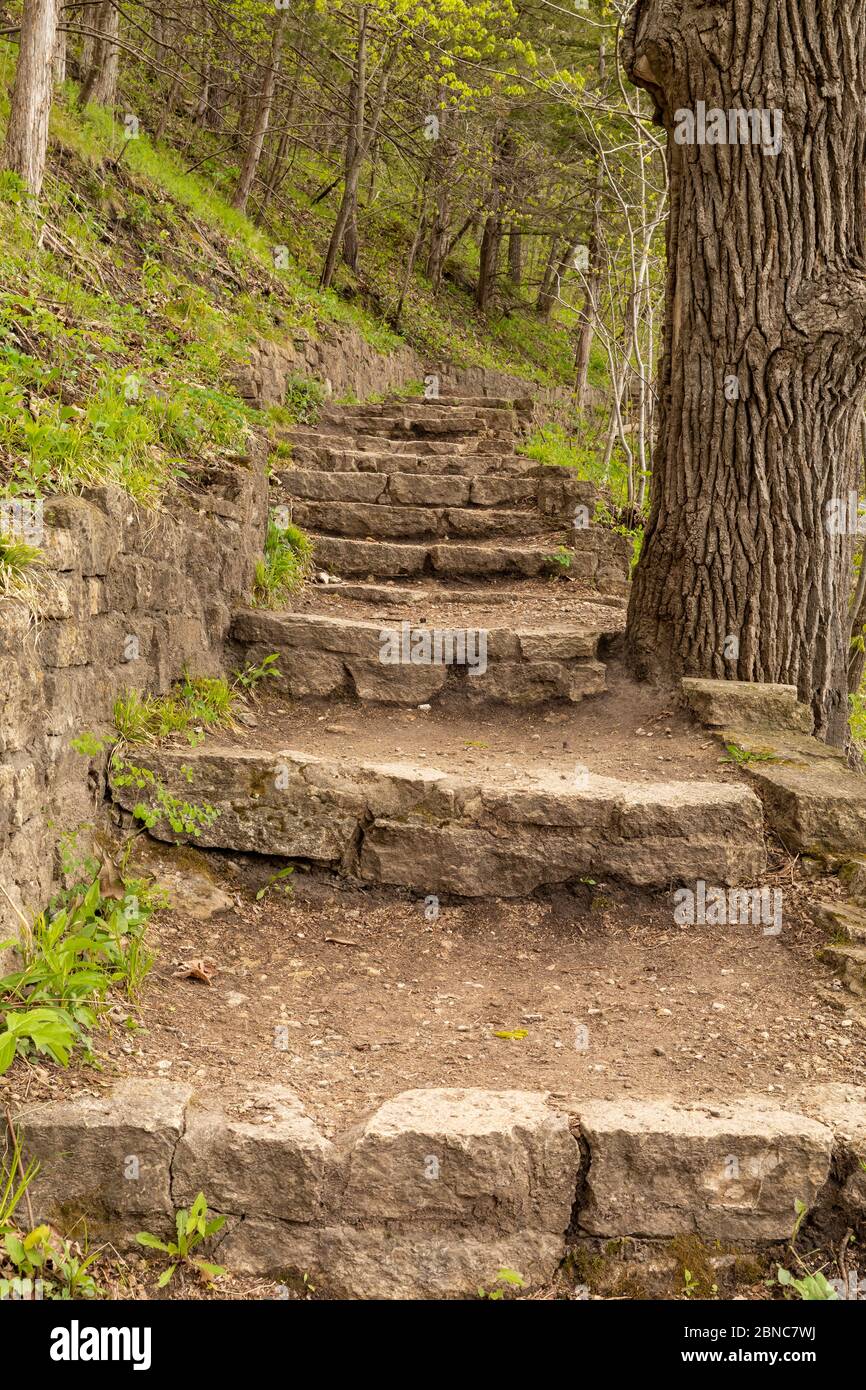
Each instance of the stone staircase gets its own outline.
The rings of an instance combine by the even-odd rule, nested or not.
[[[201,846],[295,858],[367,882],[466,896],[521,896],[543,886],[607,876],[644,888],[703,878],[721,884],[749,882],[765,865],[760,802],[752,791],[686,751],[682,763],[648,743],[632,702],[608,693],[608,656],[624,626],[630,540],[594,520],[597,490],[565,469],[543,467],[514,451],[528,418],[528,402],[457,397],[325,410],[318,427],[291,430],[292,462],[272,476],[271,507],[285,509],[311,535],[320,582],[307,585],[288,611],[239,610],[231,629],[232,663],[239,668],[277,652],[280,671],[254,724],[193,750],[164,748],[147,763],[169,788],[220,813],[195,839]],[[175,839],[163,821],[152,833]],[[115,796],[130,809],[132,788]]]

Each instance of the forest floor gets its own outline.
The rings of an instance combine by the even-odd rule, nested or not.
[[[296,871],[288,894],[277,885],[256,899],[278,865],[252,857],[208,854],[203,897],[220,889],[222,913],[205,922],[182,909],[157,913],[148,936],[157,959],[132,1015],[138,1026],[97,1035],[101,1071],[75,1064],[64,1074],[30,1063],[10,1079],[17,1100],[99,1092],[122,1076],[161,1077],[188,1084],[242,1114],[251,1087],[290,1085],[326,1133],[345,1130],[386,1098],[413,1087],[473,1086],[547,1091],[565,1111],[584,1098],[666,1097],[705,1102],[762,1092],[782,1104],[807,1082],[866,1083],[866,1015],[815,956],[826,935],[811,919],[810,900],[828,892],[802,878],[782,853],[772,860],[766,883],[785,890],[785,927],[780,937],[763,936],[760,927],[677,926],[670,894],[640,894],[600,881],[522,901],[442,900],[430,921],[422,899]],[[164,882],[196,883],[191,851],[151,846],[148,861]]]

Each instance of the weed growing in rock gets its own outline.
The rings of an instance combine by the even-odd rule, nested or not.
[[[184,733],[191,744],[199,743],[207,730],[216,727],[233,727],[233,708],[238,694],[223,678],[193,677],[186,673],[167,696],[150,696],[133,689],[118,697],[114,707],[115,726],[123,741],[130,745],[153,743],[174,733]]]
[[[298,589],[312,569],[312,543],[303,531],[291,522],[280,528],[272,519],[268,525],[263,559],[256,566],[253,600],[254,607],[275,607]]]
[[[572,554],[566,546],[562,545],[558,547],[556,551],[546,556],[545,558],[549,574],[553,577],[564,577],[570,571],[572,564]]]
[[[115,752],[110,766],[109,779],[113,787],[134,787],[147,792],[147,798],[136,802],[132,813],[145,829],[152,829],[164,818],[175,834],[196,836],[211,826],[220,814],[210,803],[199,804],[183,800],[171,793],[160,778],[150,770],[128,762]],[[193,775],[189,767],[182,765],[180,771],[190,783]]]
[[[479,1299],[490,1301],[499,1301],[503,1299],[507,1288],[513,1288],[520,1289],[524,1287],[526,1282],[518,1272],[508,1267],[501,1267],[497,1272],[495,1278],[495,1284],[502,1287],[495,1287],[488,1291],[479,1286],[478,1295]]]
[[[148,1232],[139,1232],[136,1237],[137,1242],[144,1247],[159,1251],[169,1256],[170,1262],[157,1281],[157,1288],[163,1288],[168,1284],[179,1266],[194,1270],[207,1283],[225,1274],[225,1268],[193,1256],[192,1252],[203,1242],[218,1232],[226,1222],[226,1215],[219,1215],[208,1221],[208,1209],[204,1194],[199,1192],[189,1209],[178,1209],[175,1217],[176,1241],[164,1241]]]
[[[32,545],[21,539],[0,533],[0,598],[18,597],[33,605],[37,596],[36,592],[35,573],[41,557],[41,552],[38,547]]]

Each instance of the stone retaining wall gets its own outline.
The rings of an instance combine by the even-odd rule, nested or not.
[[[11,599],[0,604],[0,880],[10,897],[27,912],[40,910],[55,881],[57,843],[61,833],[94,818],[94,787],[88,783],[88,760],[70,749],[70,740],[81,732],[111,726],[114,700],[126,687],[163,693],[188,665],[194,674],[223,674],[224,644],[236,603],[248,599],[265,532],[267,497],[263,448],[256,445],[249,459],[224,460],[192,494],[177,490],[172,496],[173,512],[143,512],[119,489],[104,487],[45,501],[42,546],[45,563],[36,623],[25,605]],[[12,905],[0,894],[0,933],[17,923]]]
[[[590,1102],[556,1110],[540,1092],[435,1089],[408,1091],[386,1102],[363,1122],[332,1140],[324,1137],[291,1090],[277,1086],[254,1091],[233,1112],[175,1082],[122,1081],[108,1095],[40,1104],[18,1115],[26,1156],[42,1164],[30,1191],[35,1220],[50,1220],[67,1230],[86,1215],[91,1234],[128,1249],[139,1229],[168,1234],[176,1211],[203,1190],[211,1208],[230,1217],[217,1241],[217,1258],[233,1272],[288,1278],[309,1275],[320,1292],[336,1298],[473,1297],[506,1265],[535,1287],[553,1278],[570,1236],[663,1239],[682,1234],[748,1243],[784,1241],[792,1234],[800,1201],[811,1211],[833,1204],[854,1227],[866,1218],[866,1089],[839,1085],[808,1087],[787,1110],[759,1096],[715,1106],[658,1101]]]
[[[354,326],[321,326],[316,337],[301,329],[287,342],[262,341],[252,351],[248,365],[239,372],[236,385],[241,395],[258,408],[283,404],[288,383],[293,376],[311,377],[329,386],[336,397],[352,393],[362,400],[376,393],[386,394],[433,374],[438,375],[440,393],[513,398],[532,397],[537,418],[567,418],[573,411],[573,399],[566,389],[545,387],[524,378],[490,368],[458,366],[426,360],[408,345],[388,354],[378,353]],[[591,404],[604,404],[604,392],[590,392]]]

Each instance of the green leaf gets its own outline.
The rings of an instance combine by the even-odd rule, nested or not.
[[[5,1234],[3,1243],[9,1257],[16,1266],[19,1266],[25,1262],[27,1257],[24,1245],[20,1239],[12,1233]]]
[[[17,1045],[17,1039],[14,1033],[8,1030],[0,1035],[0,1075],[4,1074],[8,1069],[14,1058]]]
[[[164,1242],[147,1232],[140,1232],[135,1236],[136,1242],[145,1247],[159,1250],[165,1253],[170,1253],[170,1247]]]
[[[168,1284],[172,1277],[177,1267],[177,1264],[170,1264],[157,1281],[157,1288],[163,1288]]]

